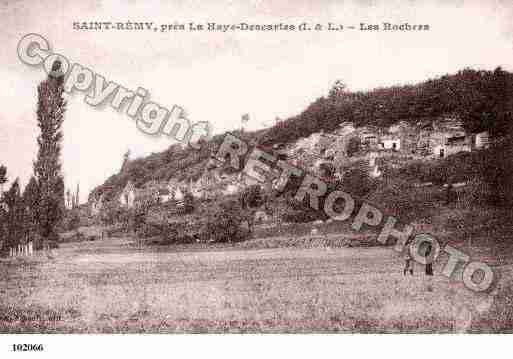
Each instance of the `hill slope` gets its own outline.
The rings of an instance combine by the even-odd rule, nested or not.
[[[452,75],[447,75],[414,85],[395,86],[363,92],[347,92],[339,83],[332,90],[328,96],[317,99],[298,115],[280,122],[268,129],[236,135],[255,145],[270,147],[275,144],[291,143],[322,130],[329,132],[333,131],[343,122],[352,122],[356,127],[370,125],[383,129],[399,121],[417,124],[423,121],[431,121],[440,116],[453,116],[459,118],[467,130],[471,132],[486,130],[500,136],[511,124],[512,106],[513,75],[498,68],[494,71],[478,71],[466,69]],[[90,199],[103,194],[107,200],[113,198],[131,179],[137,188],[150,180],[165,181],[174,178],[181,180],[195,180],[201,175],[211,155],[222,142],[224,135],[217,135],[199,150],[173,145],[165,151],[153,154],[145,158],[129,161],[121,170],[91,192]]]

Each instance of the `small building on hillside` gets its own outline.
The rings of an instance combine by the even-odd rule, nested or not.
[[[307,152],[311,152],[315,150],[315,148],[318,144],[321,137],[321,132],[311,134],[309,137],[299,139],[296,143],[296,149],[302,149]]]
[[[159,203],[166,203],[173,200],[177,200],[177,196],[180,197],[178,200],[183,200],[184,193],[183,192],[183,184],[174,179],[170,179],[168,182],[160,185],[158,191]]]
[[[389,127],[386,135],[391,137],[392,141],[389,143],[390,149],[399,151],[410,154],[416,152],[420,137],[419,128],[416,126],[408,122],[403,120]],[[396,147],[394,149],[394,142]]]
[[[401,140],[398,136],[388,134],[390,135],[387,135],[381,136],[380,141],[380,145],[382,149],[386,150],[390,150],[397,151],[401,150]]]
[[[244,188],[242,184],[238,183],[227,183],[224,187],[222,191],[222,194],[226,196],[234,195],[241,192],[243,188]]]
[[[378,154],[375,152],[370,152],[369,155],[369,176],[373,178],[381,177],[382,173],[382,172],[379,168],[376,159],[378,158]]]
[[[433,130],[430,134],[430,146],[432,151],[432,155],[439,158],[443,158],[460,152],[470,152],[472,149],[472,136],[468,135],[463,127],[462,122],[456,119],[446,118],[439,120],[433,122]]]
[[[434,155],[437,157],[442,158],[461,152],[469,152],[472,150],[471,139],[470,137],[464,135],[462,136],[454,136],[445,138],[445,142],[437,145],[433,148],[434,150]]]
[[[190,191],[193,197],[204,200],[210,200],[215,198],[220,195],[217,186],[219,184],[220,180],[219,170],[216,168],[211,169],[205,169],[199,179],[195,182],[191,183]]]
[[[474,145],[476,149],[484,149],[489,148],[490,144],[490,139],[489,132],[487,131],[482,131],[484,132],[477,133],[474,138]]]
[[[121,206],[125,208],[133,208],[135,204],[136,196],[136,189],[132,181],[129,180],[122,191],[119,196],[119,201]]]
[[[379,148],[380,137],[380,133],[379,129],[373,126],[365,126],[357,129],[358,134],[360,138],[362,146],[369,150],[374,150]]]
[[[418,134],[417,144],[415,152],[425,156],[431,156],[437,158],[443,158],[461,152],[469,152],[472,150],[473,136],[466,132],[461,121],[454,118],[445,118],[436,120],[426,121],[417,125],[419,129]]]
[[[337,128],[334,132],[335,135],[344,136],[348,135],[356,131],[356,129],[353,123],[349,122],[344,122],[340,124],[338,130]]]
[[[162,187],[157,190],[158,202],[161,203],[166,203],[173,199],[173,192],[167,187]]]
[[[262,223],[266,222],[270,220],[270,216],[264,211],[260,210],[255,212],[254,219],[255,223]]]

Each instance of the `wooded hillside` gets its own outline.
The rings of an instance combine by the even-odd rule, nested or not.
[[[337,81],[328,95],[317,99],[298,115],[279,122],[269,129],[253,132],[243,133],[243,138],[253,143],[268,147],[278,143],[290,143],[322,130],[329,132],[334,130],[343,122],[352,122],[356,127],[370,125],[385,128],[399,121],[405,121],[412,124],[433,120],[442,116],[458,117],[469,132],[476,132],[487,130],[494,136],[500,137],[510,130],[512,114],[513,74],[498,68],[494,71],[480,71],[465,69],[453,75],[447,75],[417,84],[374,89],[366,92],[352,92],[347,90],[342,82]],[[217,135],[199,150],[172,145],[165,151],[128,162],[119,173],[112,176],[102,185],[93,190],[90,197],[95,197],[104,194],[107,200],[118,194],[130,179],[138,187],[151,180],[166,181],[172,178],[194,180],[200,176],[210,156],[222,141],[224,135]]]

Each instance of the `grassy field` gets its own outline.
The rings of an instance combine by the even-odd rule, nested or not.
[[[513,321],[510,285],[511,265],[503,265],[495,269],[501,273],[499,286],[494,295],[473,293],[455,280],[450,280],[440,275],[443,258],[435,269],[435,276],[427,280],[419,265],[413,277],[402,277],[402,259],[391,248],[295,248],[249,249],[238,247],[219,247],[211,249],[190,247],[170,248],[134,247],[125,239],[111,239],[100,242],[67,243],[50,253],[26,260],[0,260],[0,333],[42,332],[47,333],[111,333],[298,332],[483,332],[510,331]]]

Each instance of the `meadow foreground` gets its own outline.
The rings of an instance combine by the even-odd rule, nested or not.
[[[511,266],[494,267],[500,274],[500,282],[494,294],[471,292],[459,282],[445,278],[440,274],[444,259],[435,268],[435,277],[425,277],[422,266],[416,266],[414,276],[402,276],[402,259],[391,248],[324,248],[296,249],[286,248],[251,250],[230,247],[213,249],[133,248],[127,240],[112,239],[104,241],[66,244],[47,255],[25,260],[0,260],[0,333],[87,333],[278,332],[478,332],[511,331],[512,313],[510,300]]]

